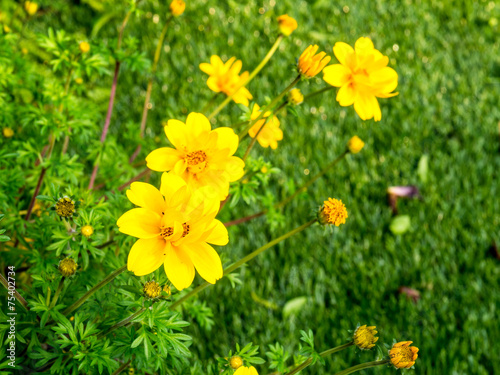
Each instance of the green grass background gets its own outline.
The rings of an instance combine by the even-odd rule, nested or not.
[[[378,326],[381,344],[410,339],[420,348],[416,374],[499,374],[500,262],[488,253],[493,240],[500,244],[499,137],[499,31],[500,5],[486,1],[329,1],[188,1],[185,14],[174,21],[167,37],[154,88],[146,140],[140,159],[156,147],[168,145],[162,130],[162,122],[171,118],[185,119],[187,112],[200,111],[212,95],[198,66],[213,54],[243,59],[243,69],[252,71],[276,39],[276,17],[285,12],[296,18],[300,26],[284,43],[259,76],[248,87],[260,105],[281,91],[294,78],[293,63],[308,44],[316,44],[333,56],[332,47],[338,40],[353,44],[359,36],[369,36],[399,74],[398,97],[380,100],[383,116],[379,123],[359,120],[352,107],[340,108],[332,91],[299,107],[299,116],[280,116],[285,135],[276,152],[255,147],[252,156],[262,155],[283,172],[273,177],[271,192],[281,198],[306,181],[327,163],[342,152],[348,139],[357,133],[367,144],[359,155],[352,155],[284,210],[285,224],[272,230],[263,218],[230,230],[230,244],[222,251],[231,262],[271,239],[307,221],[322,201],[331,196],[343,199],[350,214],[346,224],[329,232],[315,226],[279,245],[252,261],[241,273],[243,284],[233,289],[226,279],[200,296],[214,312],[215,325],[211,331],[202,330],[196,322],[186,331],[194,336],[193,354],[206,363],[234,348],[235,342],[259,344],[264,353],[268,345],[279,341],[290,352],[297,352],[300,329],[313,329],[318,351],[343,343],[358,322]],[[120,76],[110,138],[132,153],[136,144],[148,73],[123,70]],[[88,36],[102,14],[92,9],[96,1],[57,2],[58,10],[37,18],[30,26],[35,32],[45,32],[49,25]],[[131,20],[125,35],[141,39],[141,48],[151,57],[169,7],[165,2],[147,1],[139,6],[145,13]],[[417,184],[424,199],[399,202],[399,213],[411,216],[411,230],[400,236],[390,233],[391,214],[386,198],[387,186]],[[303,372],[307,374],[332,374],[348,366],[375,359],[375,353],[349,350]],[[97,33],[93,42],[112,43],[124,13],[118,5],[116,13]],[[87,92],[101,109],[104,122],[111,77],[106,77]],[[114,161],[111,152],[101,165],[100,180],[110,180],[126,160]],[[220,218],[225,221],[259,211],[262,207],[240,204],[234,209],[225,208]],[[232,103],[217,118],[217,126],[227,126],[238,121],[241,111]],[[292,316],[284,318],[282,309],[287,301],[305,295],[309,302]],[[397,293],[400,285],[420,290],[421,298],[416,304]],[[421,156],[429,155],[428,181],[422,181],[416,172]],[[305,94],[325,86],[320,76],[300,85]],[[279,307],[272,310],[252,299],[251,292]],[[380,368],[364,371],[368,374],[391,373],[389,369]],[[160,23],[152,22],[154,14],[160,15]]]

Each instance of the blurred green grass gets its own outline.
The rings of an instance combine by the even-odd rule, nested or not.
[[[300,25],[249,88],[259,105],[276,94],[293,79],[293,62],[308,45],[315,43],[330,54],[337,40],[353,44],[359,36],[369,36],[399,74],[399,97],[380,100],[384,118],[378,123],[361,121],[351,108],[339,108],[333,91],[299,107],[299,117],[289,115],[280,119],[286,136],[276,151],[254,148],[253,155],[261,154],[282,170],[271,190],[281,198],[307,179],[306,169],[313,175],[341,152],[350,136],[358,134],[367,144],[362,153],[350,157],[284,210],[286,221],[283,227],[271,231],[264,218],[230,230],[230,245],[224,250],[227,259],[234,260],[270,239],[308,220],[314,210],[330,195],[342,199],[350,214],[346,224],[330,232],[315,227],[277,246],[250,263],[241,273],[242,285],[232,289],[227,279],[200,296],[213,309],[215,325],[210,333],[193,324],[189,330],[194,336],[193,354],[206,363],[234,348],[234,344],[252,341],[263,348],[278,341],[290,351],[297,351],[300,329],[313,329],[317,347],[322,350],[342,343],[358,322],[378,326],[382,343],[392,344],[392,339],[413,341],[420,350],[415,372],[429,374],[494,374],[500,369],[499,350],[500,263],[487,252],[494,240],[499,245],[500,204],[498,123],[500,119],[498,78],[493,70],[499,59],[499,28],[492,19],[499,19],[499,5],[489,1],[328,1],[188,1],[186,13],[174,23],[168,36],[155,82],[145,144],[140,159],[155,147],[167,145],[161,122],[173,118],[184,119],[188,112],[200,111],[212,95],[205,84],[206,77],[197,67],[213,54],[243,59],[243,70],[253,70],[276,38],[275,17],[286,12],[297,19]],[[148,72],[130,73],[121,72],[111,132],[118,146],[131,152],[135,149]],[[42,33],[49,24],[89,36],[99,17],[87,4],[73,5],[60,2],[61,14],[48,14],[32,27]],[[139,6],[146,12],[131,21],[125,34],[141,39],[143,49],[151,55],[164,22],[153,23],[154,14],[165,15],[169,4],[151,1]],[[414,184],[420,188],[424,200],[400,201],[399,212],[411,216],[411,231],[397,237],[390,232],[391,213],[386,200],[387,186]],[[375,353],[349,351],[328,359],[325,368],[317,365],[303,372],[307,374],[330,374],[350,365],[374,359]],[[122,16],[120,12],[100,29],[94,40],[111,44]],[[288,300],[308,295],[309,301],[299,313],[285,319],[281,309]],[[108,77],[90,90],[105,117]],[[237,122],[241,111],[231,104],[218,116],[217,127]],[[259,206],[232,210],[226,207],[220,218],[225,222],[261,210]],[[420,290],[421,298],[416,304],[397,293],[400,285]],[[428,181],[419,180],[417,168],[421,155],[429,155]],[[112,176],[118,167],[111,154],[101,165],[101,176]],[[319,77],[300,87],[306,94],[324,85]],[[253,300],[251,292],[280,306],[273,311]],[[365,370],[365,374],[388,373],[387,369]]]

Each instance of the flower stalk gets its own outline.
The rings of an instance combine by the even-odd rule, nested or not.
[[[312,220],[267,243],[267,244],[257,249],[251,253],[230,266],[228,268],[224,269],[223,276],[225,276],[229,274],[254,258],[261,253],[288,238],[300,232],[309,227],[317,221],[316,218]],[[171,305],[171,309],[173,310],[184,302],[200,292],[205,289],[212,284],[205,282],[200,285],[182,297]]]
[[[59,284],[53,299],[50,305],[50,308],[53,308],[56,304],[60,294],[63,288],[64,284],[65,277],[63,276]]]
[[[345,370],[339,372],[334,375],[346,375],[365,369],[378,366],[384,365],[389,363],[390,362],[387,358],[386,360],[374,361],[361,364],[351,367]]]
[[[74,303],[63,311],[63,315],[68,315],[78,308],[88,299],[100,289],[109,283],[113,280],[119,275],[125,271],[126,271],[127,267],[128,266],[124,265],[116,270],[110,274],[86,293],[79,299]]]
[[[14,295],[17,300],[21,305],[26,312],[30,311],[28,305],[26,301],[17,291],[18,290],[14,290]],[[0,282],[9,292],[11,291],[9,288],[7,280],[6,280],[2,274],[0,274]]]
[[[126,325],[132,321],[138,316],[143,313],[146,309],[147,308],[143,307],[128,317],[119,322],[112,326],[104,333],[99,334],[97,337],[98,339],[102,338],[106,336],[112,332]]]
[[[226,99],[208,116],[209,121],[216,116],[232,99],[232,98],[241,88],[246,86],[263,68],[271,58],[279,46],[283,39],[284,35],[279,35],[279,36],[269,51],[261,62],[250,74],[246,80],[238,85],[234,91],[232,95],[228,95]]]

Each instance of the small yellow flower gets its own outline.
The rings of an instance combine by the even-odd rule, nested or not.
[[[355,344],[358,348],[363,349],[370,349],[374,347],[376,342],[379,338],[375,336],[377,333],[375,326],[369,326],[368,328],[366,324],[362,326],[358,327],[354,333],[353,338]]]
[[[160,284],[154,281],[149,281],[145,283],[143,290],[144,295],[149,298],[152,299],[159,297],[161,294],[162,289],[160,286]]]
[[[266,174],[268,172],[268,168],[265,166],[264,165],[261,169],[261,173]]]
[[[323,72],[325,82],[335,87],[340,87],[336,98],[341,106],[347,106],[354,105],[354,109],[361,119],[367,120],[372,118],[376,121],[380,121],[382,116],[377,98],[388,98],[399,94],[393,92],[398,84],[398,74],[394,69],[387,67],[389,58],[375,49],[372,41],[368,38],[362,37],[357,40],[354,49],[348,44],[338,41],[333,48],[334,53],[340,63],[326,67]]]
[[[249,91],[244,87],[239,88],[237,92],[235,93],[237,87],[248,78],[249,73],[246,71],[240,75],[242,64],[242,60],[236,60],[236,57],[231,57],[225,64],[218,55],[212,55],[209,63],[201,63],[199,66],[200,70],[209,75],[207,82],[208,87],[213,91],[217,93],[222,92],[229,96],[233,95],[232,100],[236,103],[248,106],[250,101],[253,97]]]
[[[235,371],[233,375],[258,375],[258,373],[255,367],[251,366],[249,367],[241,366]]]
[[[10,27],[6,25],[3,25],[3,29],[5,33],[10,33],[11,31]]]
[[[236,369],[240,368],[243,364],[242,358],[239,356],[234,356],[230,358],[230,366],[232,369]]]
[[[170,286],[169,285],[165,285],[163,288],[163,291],[168,295],[166,296],[170,297],[172,293],[171,290]]]
[[[21,50],[24,55],[28,54],[29,52],[30,51],[26,48],[24,46]]]
[[[294,105],[298,105],[302,103],[304,101],[304,97],[300,90],[301,89],[295,88],[288,92],[288,101]]]
[[[69,218],[73,216],[73,214],[75,211],[75,201],[68,197],[64,197],[59,199],[55,206],[56,213],[61,217],[65,218]]]
[[[38,8],[38,4],[34,2],[30,1],[26,1],[24,4],[25,11],[31,16],[35,14],[37,12]]]
[[[58,268],[61,274],[65,277],[69,277],[75,274],[77,269],[77,264],[73,259],[68,257],[69,258],[62,259],[59,263],[59,264]]]
[[[279,119],[275,116],[268,118],[271,114],[271,112],[266,112],[263,118],[255,123],[249,131],[248,133],[253,139],[257,134],[257,140],[261,146],[265,148],[270,147],[274,150],[278,147],[278,141],[281,141],[283,138],[283,132],[280,128],[280,123]],[[260,113],[260,107],[258,104],[254,104],[252,111],[251,119],[254,120],[259,117]],[[261,131],[262,125],[264,127]]]
[[[345,224],[346,219],[348,215],[345,205],[341,201],[334,198],[330,198],[326,201],[324,203],[318,214],[318,219],[321,225],[331,224],[337,226],[337,227],[341,224]]]
[[[220,257],[210,244],[222,246],[228,243],[228,232],[224,225],[216,218],[220,205],[219,197],[209,198],[210,187],[200,188],[193,191],[182,178],[171,173],[163,173],[160,190],[149,184],[141,182],[133,182],[127,192],[127,196],[131,202],[140,207],[129,210],[120,217],[117,222],[120,232],[139,238],[132,247],[128,256],[127,268],[138,276],[150,274],[163,265],[167,276],[178,291],[190,286],[194,280],[195,268],[203,279],[213,284],[224,275]]]
[[[405,341],[394,344],[392,348],[389,352],[390,360],[393,365],[398,369],[405,368],[409,368],[413,366],[418,356],[419,349],[410,345],[413,341]]]
[[[285,36],[289,36],[296,29],[298,25],[296,20],[286,14],[279,16],[277,19],[279,25],[279,29],[281,33]]]
[[[354,154],[355,154],[361,151],[363,148],[365,144],[358,136],[353,136],[348,142],[347,146],[350,152]]]
[[[92,226],[90,225],[86,225],[82,227],[81,230],[82,235],[88,238],[94,233],[94,230]]]
[[[310,45],[304,51],[301,55],[299,59],[298,66],[299,73],[306,77],[310,78],[315,76],[322,71],[325,66],[330,62],[331,58],[330,56],[326,56],[325,52],[316,53],[319,47],[316,45]]]
[[[7,127],[3,128],[3,135],[6,139],[7,138],[13,137],[14,133],[14,132],[11,128]]]
[[[129,367],[128,374],[129,375],[133,375],[135,374],[135,370],[132,366],[130,369]]]
[[[79,44],[79,48],[82,53],[86,53],[90,51],[90,44],[88,42],[84,41]]]
[[[183,14],[186,6],[184,1],[180,0],[173,0],[171,3],[169,8],[173,16],[179,16]]]
[[[81,77],[77,77],[76,79],[75,77],[75,83],[79,85],[83,84],[84,81],[83,80]]]
[[[202,113],[190,113],[187,118],[186,123],[176,120],[169,120],[164,129],[167,137],[175,148],[165,147],[152,151],[146,158],[148,168],[159,172],[172,171],[171,173],[181,177],[187,184],[194,188],[210,186],[214,189],[220,200],[224,200],[229,193],[229,184],[240,179],[244,173],[244,162],[241,158],[234,156],[239,144],[239,138],[231,128],[223,127],[212,130],[209,121]]]

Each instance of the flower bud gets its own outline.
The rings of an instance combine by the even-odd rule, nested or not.
[[[79,48],[82,53],[86,53],[90,51],[90,44],[88,42],[84,41],[79,44]]]
[[[143,291],[144,295],[149,298],[153,299],[159,297],[161,293],[162,290],[158,282],[152,281],[148,281],[144,286]]]
[[[242,358],[239,356],[234,356],[230,358],[230,365],[232,369],[236,369],[240,368],[243,364]]]
[[[358,136],[353,136],[348,142],[347,146],[350,152],[354,154],[355,154],[361,151],[363,148],[365,144]]]
[[[32,16],[37,12],[38,8],[38,4],[34,2],[30,1],[26,1],[24,4],[25,11],[31,16]]]
[[[393,366],[398,369],[405,368],[410,368],[414,365],[417,358],[419,349],[410,345],[413,341],[405,341],[403,342],[399,342],[393,345],[392,349],[389,352],[390,361]]]
[[[82,227],[81,230],[82,235],[88,238],[94,233],[94,230],[92,226],[90,225],[86,225]]]
[[[68,257],[69,258],[62,259],[59,263],[58,269],[62,275],[62,276],[67,277],[69,277],[75,274],[77,269],[78,265],[72,258]]]
[[[14,131],[10,128],[9,127],[5,127],[4,129],[3,127],[3,135],[5,138],[9,138],[13,136],[14,135]]]
[[[300,90],[301,89],[295,88],[288,92],[288,102],[294,105],[298,105],[300,104],[304,101],[304,97]]]
[[[59,199],[55,206],[55,210],[57,214],[61,217],[66,218],[68,218],[72,217],[75,211],[75,201],[68,197],[64,197]]]
[[[171,290],[170,286],[169,285],[165,285],[163,288],[163,291],[168,295],[166,296],[170,297],[172,293]]]
[[[280,32],[285,36],[289,36],[296,29],[298,25],[296,20],[286,14],[282,15],[277,18],[278,23]]]
[[[326,201],[325,201],[318,213],[318,220],[320,224],[325,225],[329,224],[337,226],[341,224],[345,224],[346,219],[348,215],[345,205],[341,201],[334,198],[330,198]]]
[[[172,15],[176,17],[181,15],[184,13],[185,9],[186,6],[184,1],[180,0],[173,0],[171,3],[169,8]]]
[[[358,348],[368,350],[375,346],[375,342],[379,339],[375,335],[377,334],[376,327],[374,326],[367,327],[367,324],[362,326],[358,327],[354,333],[353,338],[355,344]]]
[[[309,45],[304,51],[301,55],[298,62],[298,70],[301,75],[306,77],[311,78],[315,76],[322,71],[325,66],[330,62],[331,58],[330,56],[327,56],[325,52],[316,53],[319,47],[316,45]]]
[[[77,77],[76,79],[75,77],[75,83],[79,85],[83,84],[83,79],[81,77]]]

